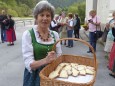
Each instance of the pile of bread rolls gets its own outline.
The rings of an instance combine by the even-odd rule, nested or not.
[[[87,75],[93,75],[95,73],[94,68],[94,67],[84,65],[80,65],[76,63],[60,63],[54,71],[49,74],[49,78],[53,79],[56,78],[68,78],[70,76],[76,77],[80,75],[84,76]]]

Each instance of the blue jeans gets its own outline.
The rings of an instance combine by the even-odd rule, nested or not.
[[[73,30],[68,30],[67,33],[68,38],[72,38],[73,32]],[[68,46],[74,47],[73,46],[73,40],[68,40]]]
[[[95,33],[93,32],[89,32],[89,40],[90,44],[94,49],[95,52],[96,50],[96,44],[97,38],[96,40]],[[90,48],[89,51],[91,51]]]
[[[5,29],[1,29],[1,40],[3,43],[6,39],[6,30]]]

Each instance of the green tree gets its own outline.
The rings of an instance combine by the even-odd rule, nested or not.
[[[7,13],[15,17],[19,16],[18,15],[16,11],[11,9],[8,9]]]
[[[85,14],[85,2],[81,2],[83,3],[80,2],[79,3],[75,3],[68,7],[68,14],[70,12],[74,14],[77,13],[79,16],[81,20],[81,24],[85,23],[84,22]]]
[[[78,11],[77,11],[79,15],[81,20],[81,24],[84,24],[85,14],[85,8],[86,6],[84,1],[83,3],[79,4],[78,7]]]
[[[55,14],[60,14],[62,10],[60,7],[58,7],[55,12],[57,13]]]

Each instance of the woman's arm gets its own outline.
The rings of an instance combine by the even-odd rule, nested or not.
[[[61,44],[59,42],[56,46],[56,51],[57,57],[61,55],[62,53]],[[57,32],[53,31],[53,32],[55,36],[56,41],[57,41],[61,38],[59,38],[59,34]]]

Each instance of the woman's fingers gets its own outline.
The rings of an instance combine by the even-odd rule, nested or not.
[[[46,58],[47,58],[47,62],[50,63],[54,60],[56,59],[56,55],[55,51],[50,51],[52,52],[48,52],[48,54]]]

